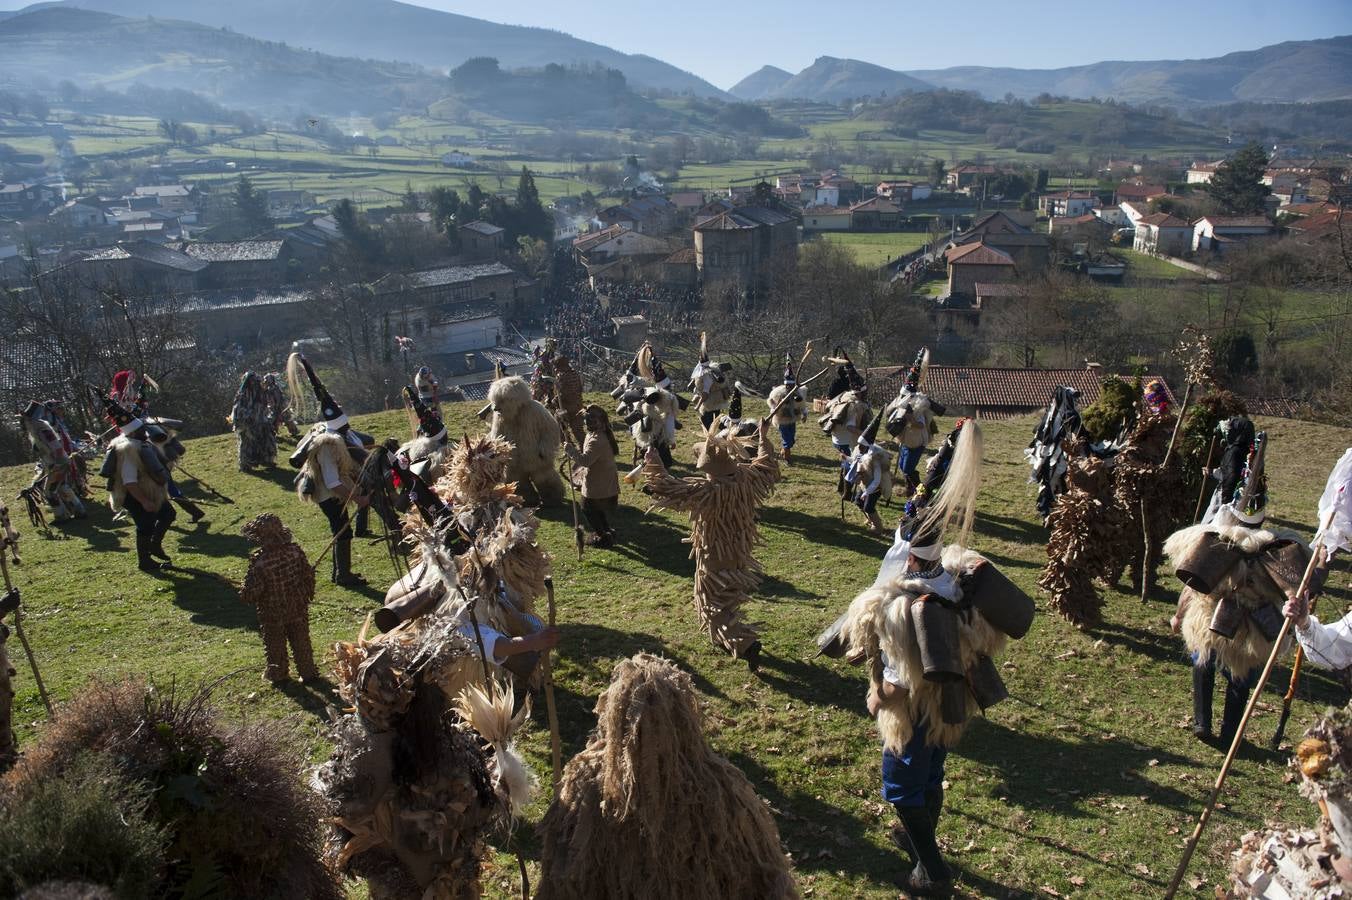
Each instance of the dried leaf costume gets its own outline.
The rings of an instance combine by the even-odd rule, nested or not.
[[[1154,586],[1164,538],[1190,519],[1192,511],[1184,485],[1184,477],[1179,457],[1175,453],[1165,466],[1164,459],[1174,430],[1176,416],[1166,408],[1162,412],[1152,405],[1139,419],[1127,443],[1115,457],[1112,471],[1114,499],[1124,521],[1132,523],[1130,535],[1123,538],[1131,541],[1129,560],[1133,590],[1138,591]],[[1147,538],[1149,542],[1149,558],[1145,558]]]
[[[335,728],[335,753],[317,775],[316,786],[329,802],[334,816],[333,860],[341,871],[367,879],[372,898],[422,897],[437,900],[478,897],[480,870],[489,831],[505,826],[529,801],[534,781],[511,742],[529,707],[513,715],[511,679],[531,675],[495,656],[495,637],[535,631],[540,624],[527,610],[548,571],[548,559],[532,541],[537,522],[502,478],[511,456],[511,445],[493,439],[467,439],[460,444],[436,494],[404,466],[399,477],[408,479],[424,523],[409,522],[406,529],[416,546],[411,574],[390,590],[402,598],[377,612],[376,621],[389,630],[374,639],[337,644],[339,692],[354,708]]]
[[[585,439],[583,383],[581,376],[566,356],[561,353],[554,357],[555,385],[555,398],[562,419],[572,433],[576,442],[580,444]]]
[[[258,375],[250,370],[244,374],[235,396],[229,420],[237,438],[239,471],[246,472],[257,466],[270,466],[275,463],[276,451],[276,431],[267,394]]]
[[[541,822],[541,878],[535,900],[590,900],[594,898],[642,897],[657,900],[687,900],[691,898],[756,898],[788,900],[799,896],[773,818],[743,773],[710,747],[704,734],[697,694],[689,676],[664,659],[641,653],[616,665],[609,687],[596,702],[597,726],[585,748],[567,764],[559,794]]]
[[[1048,519],[1050,534],[1047,547],[1048,560],[1039,579],[1038,585],[1049,594],[1049,607],[1078,627],[1093,627],[1101,622],[1104,601],[1095,579],[1108,584],[1121,571],[1130,552],[1124,543],[1132,525],[1124,520],[1123,511],[1113,502],[1111,460],[1088,455],[1070,459],[1064,478],[1066,489],[1056,500]],[[1082,437],[1078,442],[1082,451],[1084,441]]]
[[[265,513],[250,521],[242,529],[243,537],[260,546],[252,555],[240,594],[241,601],[256,608],[266,656],[264,678],[275,683],[288,679],[287,646],[289,642],[301,680],[317,679],[319,673],[314,662],[309,632],[309,608],[314,596],[315,583],[314,572],[301,546],[292,540],[292,534],[275,514]]]
[[[695,562],[694,603],[702,624],[714,643],[755,667],[760,647],[755,630],[742,621],[740,608],[761,581],[761,567],[752,554],[759,537],[756,525],[757,510],[772,493],[780,474],[776,457],[763,427],[759,435],[757,455],[748,461],[742,454],[739,441],[708,434],[696,447],[696,467],[704,476],[675,479],[654,457],[646,458],[643,473],[656,506],[688,513],[691,519],[691,555]]]

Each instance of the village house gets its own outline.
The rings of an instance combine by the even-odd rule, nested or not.
[[[1193,227],[1192,248],[1193,252],[1204,252],[1221,253],[1238,243],[1258,238],[1273,236],[1276,228],[1263,216],[1244,216],[1238,217],[1216,216],[1208,216],[1197,220]]]
[[[626,229],[617,225],[604,230],[583,235],[573,241],[574,256],[592,279],[603,276],[612,280],[625,281],[642,278],[650,274],[655,278],[659,276],[656,271],[648,272],[649,268],[658,267],[674,251],[670,240]]]
[[[453,150],[442,155],[440,160],[443,165],[449,167],[464,167],[471,166],[475,160],[473,156],[467,153],[457,150]]]
[[[302,190],[274,190],[266,191],[266,199],[268,207],[269,215],[275,218],[288,218],[302,214],[316,206],[317,198],[313,193]]]
[[[850,207],[850,226],[852,231],[895,231],[900,227],[902,214],[899,205],[885,198],[875,197],[857,203]],[[810,210],[804,213],[809,216]]]
[[[885,198],[897,203],[928,200],[932,193],[932,187],[926,183],[915,183],[908,181],[882,181],[875,188],[877,196]]]
[[[969,192],[984,179],[996,175],[996,168],[991,165],[974,165],[968,164],[958,166],[949,170],[946,177],[946,185],[948,190],[956,192]]]
[[[951,243],[955,246],[981,244],[1006,254],[1026,273],[1040,272],[1049,265],[1051,256],[1051,240],[1047,234],[1034,232],[1007,212],[997,211],[978,218],[968,229],[957,236]]]
[[[199,279],[200,287],[207,289],[236,289],[250,287],[275,287],[288,281],[288,268],[291,252],[282,239],[264,240],[227,242],[189,242],[178,244],[172,248],[195,260],[205,263],[208,267]]]
[[[54,205],[55,192],[45,185],[24,182],[14,183],[0,182],[0,218],[20,220],[48,213]]]
[[[505,229],[481,220],[475,220],[458,226],[456,232],[462,255],[471,260],[478,261],[495,259],[502,252]]]
[[[840,206],[840,191],[838,185],[824,184],[818,184],[814,190],[813,197],[809,207],[823,207],[832,208]]]
[[[679,214],[689,216],[696,214],[706,203],[705,195],[699,191],[682,191],[673,193],[670,197],[671,202]]]
[[[1136,224],[1133,247],[1136,251],[1153,255],[1176,256],[1187,252],[1191,249],[1192,227],[1186,220],[1162,212],[1142,216]]]
[[[706,287],[746,289],[767,286],[775,267],[784,261],[796,259],[798,243],[798,221],[794,216],[776,209],[748,206],[732,209],[694,227],[694,234],[697,268]]]
[[[676,226],[677,209],[671,201],[662,196],[653,195],[635,198],[624,204],[606,208],[597,213],[597,218],[603,229],[619,225],[644,234],[663,234],[672,231]]]
[[[1015,280],[1016,266],[1014,259],[1004,251],[976,242],[959,246],[950,247],[945,253],[945,259],[948,269],[948,283],[946,296],[952,298],[967,298],[974,301],[977,283],[989,284],[1006,283]]]
[[[1212,162],[1194,162],[1187,171],[1185,178],[1187,184],[1209,184],[1224,159]]]
[[[862,188],[854,179],[842,174],[835,170],[828,170],[820,174],[817,183],[819,188],[823,186],[835,188],[836,192],[836,199],[832,205],[846,205],[859,201],[862,197]]]
[[[90,203],[74,198],[58,206],[49,213],[48,218],[49,223],[56,227],[69,230],[85,230],[99,227],[105,224],[105,214],[103,209],[95,203]]]
[[[806,231],[850,231],[852,226],[852,213],[848,207],[808,207],[803,210],[802,228]]]
[[[207,262],[191,257],[175,249],[148,241],[120,242],[111,247],[79,252],[66,262],[38,276],[57,290],[68,290],[80,294],[114,292],[129,296],[159,295],[168,296],[190,294],[199,288],[199,276],[209,267]]]
[[[179,212],[184,212],[194,209],[197,197],[197,193],[195,188],[182,184],[172,184],[170,185],[157,185],[139,186],[133,189],[132,196],[138,198],[154,198],[160,207]]]
[[[1092,193],[1067,190],[1041,195],[1038,200],[1038,210],[1049,217],[1074,218],[1090,213],[1093,209],[1101,205],[1098,197]]]
[[[1101,221],[1104,225],[1116,229],[1126,227],[1134,227],[1132,221],[1120,206],[1114,205],[1093,210],[1091,214]]]
[[[1102,236],[1106,225],[1099,217],[1090,212],[1077,216],[1054,217],[1049,220],[1049,233],[1052,237],[1072,243],[1087,242]]]
[[[1145,183],[1138,180],[1131,180],[1120,183],[1114,191],[1114,200],[1115,204],[1128,203],[1144,208],[1149,201],[1167,194],[1167,191],[1163,185]]]
[[[379,279],[373,286],[377,299],[391,308],[408,312],[408,334],[416,338],[442,321],[451,322],[461,321],[459,309],[463,304],[472,303],[492,306],[502,318],[519,314],[523,302],[518,299],[517,273],[501,263],[494,262],[485,264],[448,266],[408,273],[394,273]],[[412,314],[418,310],[426,311],[424,315]],[[476,346],[490,346],[491,341]]]
[[[1352,236],[1352,214],[1343,214],[1334,209],[1312,215],[1302,216],[1294,219],[1285,226],[1291,239],[1307,245],[1326,240],[1336,240],[1344,234]]]

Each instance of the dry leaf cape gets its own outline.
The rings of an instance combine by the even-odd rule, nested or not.
[[[615,666],[610,685],[596,702],[597,726],[585,748],[567,764],[558,796],[540,824],[541,878],[535,900],[590,900],[602,897],[642,897],[654,900],[690,900],[694,898],[760,898],[764,900],[788,900],[799,896],[772,816],[743,773],[710,747],[703,731],[697,695],[689,676],[666,660],[642,653]]]
[[[758,644],[756,631],[743,621],[740,609],[761,581],[761,567],[752,554],[759,539],[756,521],[758,509],[772,493],[781,473],[766,430],[760,430],[755,458],[746,459],[739,438],[708,434],[695,446],[697,477],[675,478],[655,459],[645,459],[643,474],[656,506],[688,513],[691,520],[691,557],[695,560],[694,603],[702,625],[715,644],[741,659]]]

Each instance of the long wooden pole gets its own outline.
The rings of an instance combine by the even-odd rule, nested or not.
[[[42,701],[46,709],[49,720],[54,718],[54,708],[41,676],[37,662],[23,627],[21,607],[16,606],[14,610],[14,619],[15,631],[23,647]],[[3,543],[0,547],[0,569],[7,592],[14,592],[7,561],[4,554],[5,550],[17,551],[14,543],[16,536],[10,527],[7,507],[0,507],[0,518],[2,522],[4,534]]]
[[[546,650],[542,663],[544,688],[548,723],[550,730],[552,763],[553,769],[553,792],[556,799],[560,789],[562,777],[562,758],[561,737],[555,695],[552,671],[552,650]],[[556,623],[556,609],[553,577],[548,575],[545,579],[549,627],[554,627]]]
[[[1292,619],[1285,618],[1268,659],[1247,704],[1243,715],[1208,800],[1188,841],[1182,857],[1165,894],[1165,900],[1172,900],[1176,893],[1221,792],[1244,736],[1248,722],[1265,686],[1291,627]],[[1300,597],[1307,589],[1311,576],[1323,555],[1322,544],[1311,557],[1296,593]],[[1324,527],[1332,522],[1331,514]]]
[[[1194,524],[1200,521],[1207,488],[1211,481],[1210,472],[1214,460],[1214,456],[1218,441],[1217,435],[1213,433],[1211,439],[1206,462],[1202,475],[1202,482],[1193,519]]]

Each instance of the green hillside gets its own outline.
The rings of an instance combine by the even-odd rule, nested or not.
[[[813,426],[801,432],[798,461],[762,514],[760,558],[767,576],[748,617],[762,623],[768,659],[759,678],[714,649],[698,630],[690,599],[692,569],[680,516],[646,510],[643,496],[626,487],[618,549],[573,556],[570,511],[545,510],[542,540],[554,553],[563,641],[557,671],[565,755],[577,752],[594,722],[591,709],[616,660],[644,649],[664,654],[695,674],[713,743],[745,771],[772,807],[804,893],[816,897],[893,898],[902,863],[885,836],[892,814],[878,796],[878,744],[864,710],[865,673],[842,662],[814,659],[812,638],[873,578],[887,542],[866,535],[857,511],[839,521],[832,450]],[[1012,697],[973,725],[949,762],[949,806],[940,834],[968,896],[1159,896],[1221,761],[1219,751],[1196,742],[1188,729],[1190,679],[1182,645],[1166,626],[1178,585],[1171,577],[1147,606],[1123,593],[1111,593],[1103,629],[1086,635],[1045,614],[1001,662]],[[210,505],[210,523],[193,529],[182,515],[165,544],[180,569],[159,580],[136,571],[127,526],[111,526],[106,508],[46,539],[23,526],[23,562],[14,575],[24,595],[27,628],[51,690],[65,699],[90,677],[137,672],[188,683],[226,677],[215,696],[233,715],[282,719],[315,761],[326,754],[324,709],[336,700],[322,685],[272,690],[261,681],[262,649],[252,616],[225,580],[242,578],[249,549],[238,528],[258,511],[277,511],[312,555],[326,544],[327,530],[320,512],[295,500],[287,468],[255,476],[236,473],[229,437],[189,441],[188,468],[237,500],[236,505]],[[1021,453],[1034,424],[1028,419],[986,425],[988,459],[975,545],[1030,592],[1043,559],[1044,532],[1037,523]],[[1237,836],[1271,817],[1310,826],[1315,812],[1284,780],[1286,756],[1255,749],[1242,756],[1196,859],[1194,896],[1212,896]],[[1275,519],[1308,531],[1326,473],[1352,438],[1350,430],[1276,420],[1262,423],[1273,437],[1268,466]],[[381,547],[358,543],[355,566],[378,586],[361,592],[321,585],[311,624],[316,648],[355,636],[393,574]],[[16,642],[10,642],[18,692],[15,718],[25,742],[43,717],[33,681]],[[1318,674],[1306,682],[1287,735],[1297,737],[1323,705],[1346,698],[1330,679]],[[525,743],[535,770],[548,786],[548,737],[541,707]],[[488,896],[514,896],[516,867],[503,856],[485,881]],[[405,433],[402,413],[358,417],[357,426],[381,436]],[[1266,695],[1251,730],[1264,743],[1275,725],[1276,694]],[[470,404],[447,407],[451,433],[479,427]],[[1335,615],[1349,602],[1341,571],[1321,611]],[[31,474],[22,466],[0,472],[0,487],[10,498]],[[529,860],[539,852],[530,831],[544,809],[538,802],[520,828]],[[677,461],[686,471],[694,418],[688,414]]]

